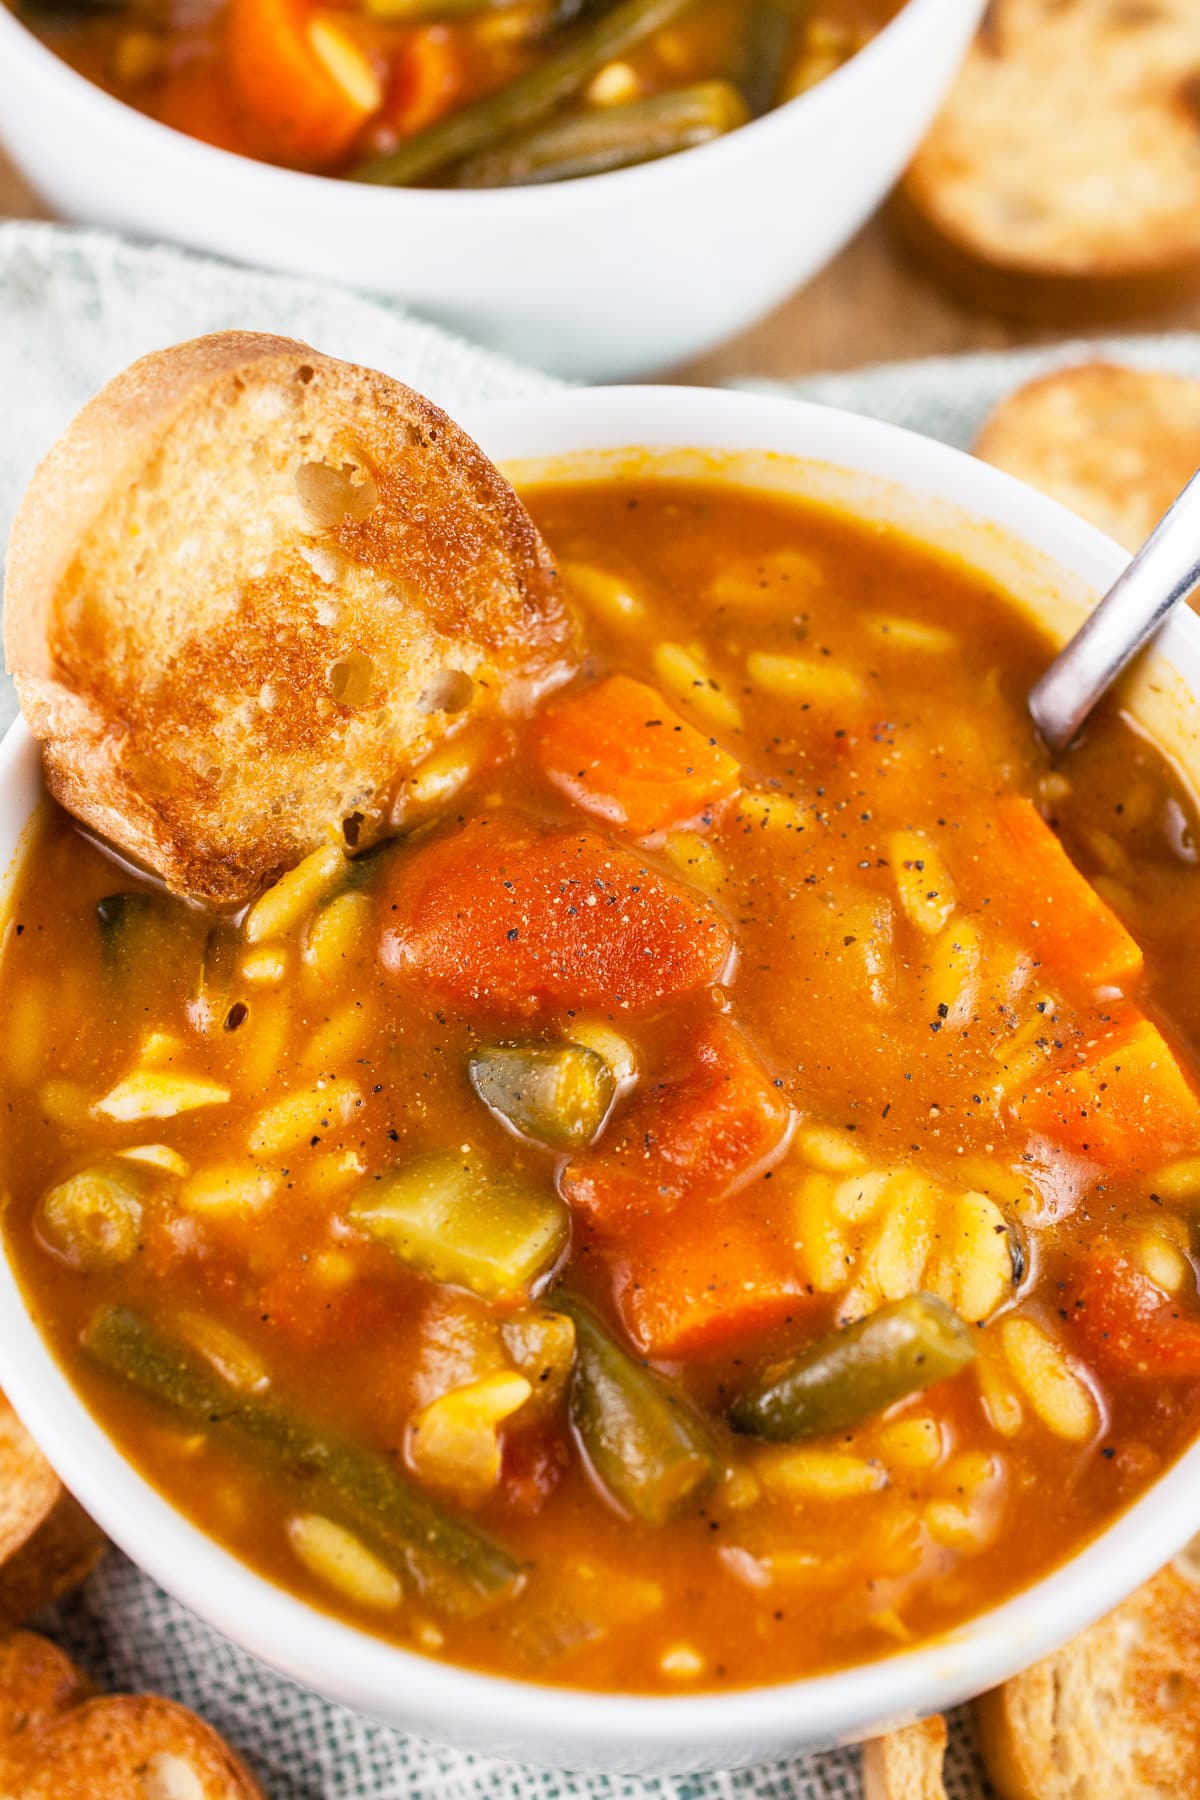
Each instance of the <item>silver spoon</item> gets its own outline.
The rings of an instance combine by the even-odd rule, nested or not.
[[[1125,570],[1033,687],[1029,697],[1030,711],[1046,742],[1053,750],[1065,750],[1097,702],[1159,629],[1173,609],[1200,583],[1200,472],[1188,483]]]

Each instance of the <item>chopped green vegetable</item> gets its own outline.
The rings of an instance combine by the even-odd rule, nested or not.
[[[112,977],[123,978],[138,969],[161,964],[169,956],[172,961],[169,904],[161,895],[138,891],[127,891],[106,896],[95,904],[105,971]]]
[[[36,1233],[44,1245],[75,1269],[90,1271],[129,1262],[137,1250],[141,1232],[143,1183],[132,1168],[111,1162],[80,1171],[47,1191],[39,1201],[34,1220]]]
[[[648,162],[708,142],[746,123],[749,115],[739,92],[727,81],[713,80],[617,105],[581,109],[466,160],[457,171],[454,185],[465,188],[490,188],[541,184],[603,173]]]
[[[491,1046],[472,1055],[469,1065],[470,1080],[478,1097],[523,1135],[555,1149],[579,1149],[590,1143],[602,1125],[615,1093],[615,1079],[607,1062],[597,1052],[573,1043],[559,1046]]]
[[[576,1362],[571,1388],[571,1416],[595,1474],[618,1503],[636,1517],[654,1526],[666,1524],[699,1499],[715,1483],[720,1465],[716,1449],[702,1420],[686,1402],[675,1396],[657,1376],[622,1350],[589,1309],[572,1297],[556,1294],[553,1302],[573,1319],[576,1330]]]
[[[788,1441],[825,1434],[854,1426],[905,1397],[959,1372],[975,1359],[976,1350],[968,1327],[945,1301],[922,1292],[883,1305],[873,1313],[825,1337],[793,1360],[768,1370],[762,1379],[738,1398],[728,1416],[734,1429],[776,1441]]]
[[[354,179],[382,185],[407,185],[420,181],[457,162],[491,148],[512,133],[533,126],[579,92],[603,64],[620,57],[681,15],[695,0],[622,0],[616,5],[564,35],[563,44],[506,87],[446,117],[351,173]]]
[[[465,1287],[489,1301],[526,1295],[559,1259],[569,1237],[569,1212],[556,1195],[504,1174],[492,1173],[468,1157],[441,1152],[425,1155],[369,1184],[347,1210],[350,1221],[385,1245],[402,1262],[437,1281]]]
[[[186,1346],[161,1333],[132,1309],[116,1307],[99,1312],[83,1333],[83,1347],[97,1364],[143,1395],[166,1406],[181,1420],[239,1445],[268,1468],[285,1473],[292,1490],[312,1501],[314,1510],[333,1514],[399,1561],[422,1596],[447,1613],[468,1615],[515,1591],[522,1578],[517,1561],[487,1536],[456,1518],[404,1479],[383,1457],[341,1439],[277,1401],[229,1384]]]
[[[745,7],[738,83],[750,113],[757,118],[773,109],[778,101],[795,34],[799,9],[795,0],[749,0]]]

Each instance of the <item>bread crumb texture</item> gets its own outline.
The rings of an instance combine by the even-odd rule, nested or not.
[[[1059,1651],[976,1703],[987,1770],[1002,1800],[1153,1800],[1200,1793],[1200,1590],[1196,1560],[1185,1555],[1137,1591],[1128,1601]]]
[[[866,1743],[863,1752],[863,1800],[947,1800],[943,1773],[948,1736],[946,1720],[940,1715],[935,1715]]]
[[[86,1680],[65,1655],[45,1639],[23,1630],[0,1639],[0,1789],[6,1800],[136,1800],[264,1800],[263,1792],[245,1767],[210,1727],[182,1706],[156,1695],[92,1697]]]
[[[440,742],[474,719],[520,711],[571,668],[574,636],[547,550],[512,488],[448,417],[413,391],[378,373],[324,357],[291,340],[227,332],[141,359],[85,407],[36,473],[14,525],[6,575],[6,652],[28,724],[41,741],[50,789],[71,811],[176,890],[216,904],[239,905],[324,841],[359,849],[387,830],[396,784]]]
[[[976,454],[1053,497],[1132,551],[1137,549],[1200,465],[1200,379],[1090,361],[1054,372],[1025,385],[1001,402],[982,426],[974,447]]]
[[[995,0],[946,105],[901,184],[899,220],[936,261],[940,250],[952,260],[941,271],[968,284],[973,263],[978,287],[986,273],[1115,284],[1106,297],[1120,310],[1122,295],[1132,304],[1152,298],[1155,283],[1200,280],[1200,6],[1191,0]],[[1053,310],[1053,286],[1028,290],[1029,311]],[[1019,289],[996,280],[992,298],[1025,311]]]

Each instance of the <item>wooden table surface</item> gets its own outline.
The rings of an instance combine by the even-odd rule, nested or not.
[[[1011,321],[956,303],[898,252],[883,221],[876,218],[823,274],[764,320],[710,354],[673,372],[674,378],[705,384],[743,375],[798,376],[812,371],[842,369],[883,360],[1048,342],[1065,334]],[[0,217],[46,217],[28,187],[0,153]],[[1200,300],[1181,308],[1132,321],[1120,328],[1138,330],[1200,329]]]

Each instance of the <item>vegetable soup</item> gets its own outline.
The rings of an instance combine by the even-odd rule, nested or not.
[[[1023,703],[1052,648],[1003,593],[932,548],[800,500],[649,473],[526,492],[580,609],[588,655],[581,672],[526,720],[461,729],[401,786],[392,838],[354,860],[330,843],[234,918],[204,913],[142,882],[51,808],[23,858],[2,961],[5,1237],[35,1318],[98,1418],[152,1483],[237,1556],[320,1607],[431,1656],[530,1680],[596,1689],[671,1692],[776,1682],[868,1659],[947,1630],[1055,1566],[1127,1505],[1190,1440],[1200,1419],[1200,1318],[1192,1235],[1200,1189],[1194,803],[1164,759],[1114,706],[1052,767]]]
[[[682,0],[334,0],[326,6],[311,0],[26,0],[19,14],[48,45],[86,76],[145,113],[203,141],[286,166],[396,185],[431,182],[463,187],[502,187],[567,179],[635,165],[710,141],[812,87],[851,57],[899,8],[900,0]]]

